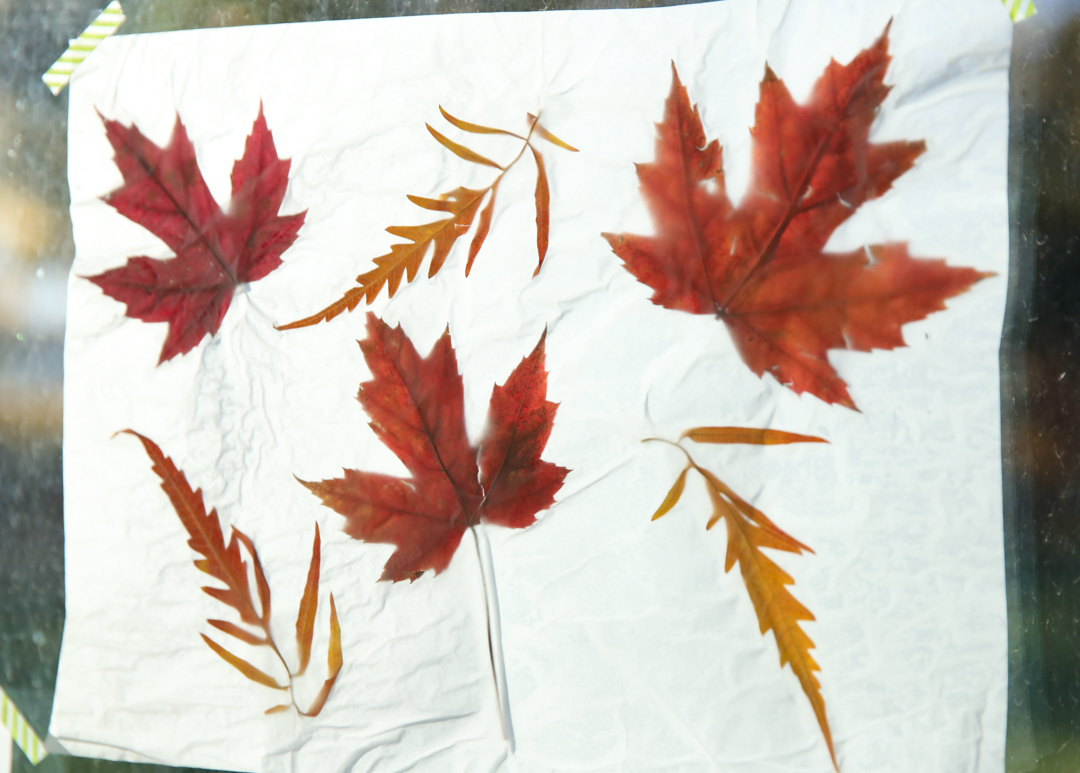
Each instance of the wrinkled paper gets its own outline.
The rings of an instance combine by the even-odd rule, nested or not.
[[[1006,701],[1006,646],[997,352],[1005,302],[1008,246],[1006,191],[1008,68],[1012,22],[995,2],[730,0],[664,9],[449,15],[121,36],[103,42],[71,82],[69,165],[76,257],[70,280],[65,365],[64,463],[67,614],[51,731],[75,755],[247,771],[831,771],[831,760],[807,699],[758,623],[738,570],[724,574],[725,528],[705,529],[710,509],[701,481],[689,480],[683,501],[659,522],[649,520],[685,462],[672,447],[639,441],[703,425],[766,427],[828,438],[830,445],[694,447],[695,457],[815,553],[769,555],[796,579],[791,592],[818,618],[807,625],[842,771],[1002,771]],[[891,17],[891,90],[872,129],[871,142],[924,139],[928,149],[884,197],[867,203],[831,237],[830,251],[907,240],[912,254],[997,273],[923,321],[904,326],[907,347],[889,352],[829,352],[862,412],[824,403],[751,373],[718,320],[659,308],[612,253],[600,232],[653,233],[633,164],[651,161],[674,61],[711,137],[723,144],[727,187],[736,200],[749,178],[750,125],[766,60],[801,102],[831,57],[845,63],[879,36]],[[339,477],[343,467],[405,475],[404,467],[376,438],[354,396],[368,373],[355,340],[365,337],[364,308],[308,330],[274,330],[336,300],[396,239],[383,229],[432,219],[405,198],[489,184],[496,171],[465,163],[430,138],[425,122],[462,142],[438,107],[466,120],[523,132],[530,111],[579,154],[541,143],[551,187],[551,250],[537,278],[533,159],[525,157],[502,181],[491,233],[467,279],[463,238],[440,273],[380,296],[370,308],[391,325],[401,324],[423,355],[448,326],[464,380],[468,433],[480,436],[489,396],[547,329],[548,398],[561,404],[544,458],[572,470],[554,506],[524,531],[487,527],[513,744],[504,737],[492,672],[479,550],[467,533],[447,572],[408,585],[376,582],[393,547],[349,540],[341,518],[295,481]],[[307,210],[306,222],[278,270],[237,292],[219,332],[189,353],[155,368],[167,325],[140,323],[87,279],[138,255],[170,257],[164,243],[101,201],[122,183],[99,115],[137,125],[154,143],[167,144],[178,112],[196,149],[203,177],[221,204],[261,101],[280,156],[293,163],[282,214]],[[290,644],[316,522],[323,531],[323,574],[310,681],[300,683],[299,701],[309,701],[324,677],[330,590],[340,615],[345,667],[321,716],[263,715],[280,695],[242,677],[201,642],[207,619],[232,613],[198,588],[213,581],[195,569],[187,537],[142,449],[125,427],[155,439],[222,518],[253,537],[273,590],[276,637]],[[469,146],[504,161],[521,147],[514,138],[465,136]],[[274,674],[270,653],[237,649]]]

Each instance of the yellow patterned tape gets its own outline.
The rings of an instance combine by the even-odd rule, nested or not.
[[[26,755],[30,762],[36,765],[48,755],[43,742],[0,687],[0,725],[7,729],[15,743]]]
[[[1036,8],[1033,0],[1003,0],[1004,5],[1014,22],[1018,22],[1031,16],[1036,13]]]
[[[69,41],[69,47],[41,78],[55,96],[67,85],[73,72],[102,41],[113,34],[126,19],[118,0],[113,0],[78,38]]]

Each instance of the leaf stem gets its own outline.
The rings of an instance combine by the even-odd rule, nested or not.
[[[490,659],[502,731],[511,751],[514,751],[515,743],[505,676],[505,667],[501,644],[500,621],[490,546],[487,537],[478,524],[469,527],[473,536],[481,571]]]
[[[690,465],[695,469],[700,469],[687,450],[677,442],[675,442],[662,438],[650,437],[642,440],[641,443],[650,442],[660,442],[674,447],[681,451],[686,457]]]

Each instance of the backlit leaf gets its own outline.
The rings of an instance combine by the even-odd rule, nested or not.
[[[456,155],[465,160],[470,162],[495,168],[502,171],[504,167],[472,150],[449,139],[427,124],[425,124],[429,132],[437,141]]]
[[[944,302],[991,274],[946,266],[944,261],[909,257],[906,244],[882,244],[842,254],[823,251],[832,233],[867,201],[883,195],[926,149],[922,141],[869,144],[869,130],[890,88],[883,84],[889,60],[887,32],[845,66],[832,61],[815,85],[806,105],[797,105],[776,73],[766,67],[752,133],[752,172],[749,190],[736,207],[726,192],[720,146],[707,140],[698,111],[673,68],[672,87],[658,131],[655,162],[636,166],[643,197],[653,217],[657,235],[603,234],[628,271],[653,290],[652,303],[674,310],[714,316],[725,323],[745,363],[759,376],[768,373],[797,393],[808,392],[829,403],[855,408],[847,387],[826,358],[829,349],[867,351],[904,346],[901,326],[945,308]]]
[[[268,639],[251,633],[230,622],[214,619],[210,619],[206,621],[212,626],[244,642],[255,646],[268,644]]]
[[[527,117],[533,124],[533,129],[536,134],[548,141],[562,148],[572,152],[578,152],[578,149],[568,144],[551,133],[539,123],[537,117],[528,112]]]
[[[330,626],[331,630],[328,648],[328,671],[329,675],[305,715],[313,718],[320,713],[335,683],[343,664],[341,649],[340,632],[333,595],[330,593]]]
[[[310,658],[315,619],[317,611],[321,561],[320,538],[317,523],[308,575],[296,622],[296,640],[300,658],[299,669],[296,675],[304,674]]]
[[[224,660],[234,667],[249,679],[265,686],[280,690],[287,690],[287,686],[280,685],[272,677],[240,658],[229,652],[215,642],[204,635],[200,634],[209,647]]]
[[[453,116],[440,106],[439,108],[441,113],[446,120],[457,128],[470,133],[481,134],[496,134],[509,136],[524,140],[525,138],[515,133],[500,129],[484,126],[477,124],[464,121]]]
[[[342,297],[317,313],[277,328],[283,330],[305,327],[328,321],[345,312],[354,310],[361,302],[372,303],[384,287],[392,298],[405,278],[405,282],[413,282],[431,245],[435,244],[427,277],[433,277],[442,267],[456,241],[470,229],[485,195],[492,194],[481,214],[476,232],[470,244],[465,271],[467,277],[490,230],[497,189],[504,173],[514,165],[527,147],[531,149],[538,166],[538,177],[536,189],[537,219],[538,272],[546,254],[550,224],[550,190],[542,159],[531,143],[533,131],[567,150],[576,150],[553,136],[530,116],[532,126],[527,137],[458,119],[439,107],[445,119],[457,128],[474,134],[504,135],[522,140],[525,144],[515,158],[504,166],[448,138],[429,125],[428,130],[439,143],[459,157],[470,162],[498,169],[500,173],[487,188],[476,190],[460,187],[436,199],[409,195],[409,200],[423,209],[447,213],[451,217],[420,226],[392,226],[386,229],[389,233],[410,240],[406,243],[391,245],[391,252],[373,259],[375,267],[355,277],[359,287],[347,290]]]
[[[679,501],[684,491],[687,474],[691,468],[687,467],[682,471],[669,491],[660,506],[651,518],[654,521],[658,519],[670,511]],[[709,529],[713,523],[710,522]]]
[[[463,386],[449,332],[438,340],[427,357],[421,358],[401,328],[391,328],[369,313],[367,337],[359,343],[373,378],[361,385],[358,401],[371,418],[371,429],[410,471],[410,478],[346,469],[343,478],[302,483],[329,507],[345,517],[345,532],[362,541],[394,544],[397,548],[385,565],[381,580],[415,580],[425,571],[443,572],[467,529],[483,521],[521,529],[534,522],[536,513],[551,506],[568,470],[540,459],[553,423],[557,406],[545,399],[547,376],[544,363],[544,335],[532,352],[513,371],[503,386],[493,389],[486,430],[477,450],[470,444],[465,431]]]
[[[225,544],[216,509],[207,514],[204,507],[201,490],[192,490],[184,475],[153,441],[131,430],[122,431],[139,439],[153,463],[153,471],[162,479],[162,487],[189,535],[189,546],[204,557],[195,566],[225,584],[225,588],[203,588],[205,592],[237,610],[243,622],[257,626],[261,621],[251,598],[246,564],[241,557],[237,533],[235,529],[229,543]]]
[[[700,443],[723,444],[747,444],[766,445],[800,443],[828,443],[823,438],[774,430],[733,427],[700,427],[685,431],[681,437],[690,439]]]
[[[542,266],[548,247],[550,220],[550,195],[545,167],[542,156],[534,147],[530,146],[537,165],[537,179],[535,193],[537,233],[537,244],[539,260],[533,276],[538,274]]]
[[[102,119],[125,185],[105,197],[105,201],[130,220],[148,229],[167,244],[176,257],[163,260],[143,256],[129,258],[125,265],[88,278],[112,298],[127,305],[126,315],[147,322],[169,323],[158,364],[194,349],[205,336],[217,333],[237,286],[262,279],[281,264],[281,255],[293,244],[307,212],[282,217],[278,215],[287,187],[290,162],[279,158],[260,105],[259,114],[247,139],[243,155],[232,169],[232,199],[223,213],[205,183],[183,124],[178,115],[170,143],[162,149],[148,140],[136,127],[126,127],[115,121]]]

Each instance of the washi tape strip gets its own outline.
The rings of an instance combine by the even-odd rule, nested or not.
[[[72,73],[103,40],[115,33],[126,18],[118,1],[113,0],[86,29],[78,38],[69,41],[69,47],[41,78],[55,97],[69,83]]]
[[[1003,0],[1004,5],[1014,22],[1020,21],[1034,15],[1037,11],[1033,0]]]
[[[32,764],[36,765],[48,755],[43,742],[8,697],[1,687],[0,690],[0,724],[7,729],[16,745],[20,747]]]

